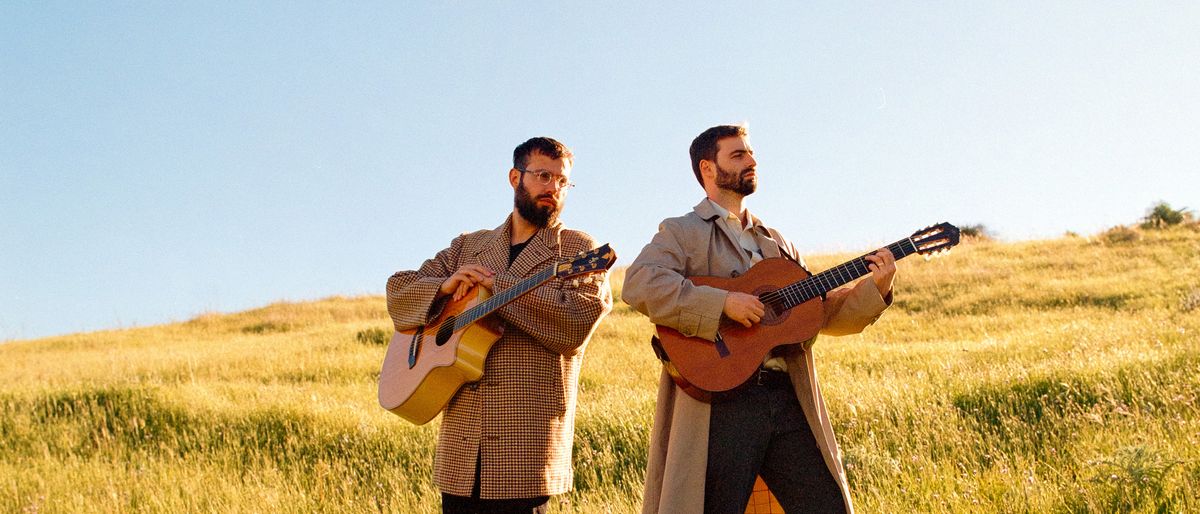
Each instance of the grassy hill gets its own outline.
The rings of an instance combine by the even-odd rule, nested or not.
[[[818,368],[845,458],[856,504],[861,512],[1200,512],[1200,277],[1200,231],[1182,228],[1117,237],[1071,238],[1022,243],[968,242],[940,260],[902,260],[895,305],[864,335],[823,339],[817,346]],[[430,482],[436,423],[414,427],[376,406],[374,380],[385,349],[376,342],[391,328],[381,296],[278,304],[238,314],[208,316],[169,325],[0,344],[0,512],[146,511],[435,512],[436,492]],[[586,352],[576,436],[576,491],[555,509],[562,512],[634,512],[638,507],[659,367],[646,341],[653,327],[619,301]],[[810,256],[812,267],[822,269],[854,255]]]

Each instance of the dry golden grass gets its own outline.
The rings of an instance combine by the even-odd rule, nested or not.
[[[1015,243],[975,242],[962,245],[944,259],[902,261],[895,305],[863,335],[824,339],[817,345],[819,373],[843,450],[857,507],[864,512],[1200,512],[1200,397],[1200,233],[1183,229],[1139,232],[1135,238],[1098,237]],[[385,347],[372,343],[370,333],[390,327],[380,296],[279,304],[232,315],[209,315],[171,325],[0,344],[0,510],[7,512],[152,512],[205,511],[436,512],[436,491],[429,482],[436,425],[413,427],[376,406],[374,381]],[[652,326],[620,302],[587,349],[576,434],[576,490],[554,508],[562,512],[635,512],[640,504],[643,469],[659,368],[647,343]],[[853,258],[853,254],[809,257],[816,270]]]

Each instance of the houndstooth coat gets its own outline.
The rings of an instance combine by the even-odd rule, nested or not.
[[[469,497],[473,488],[477,455],[481,455],[480,495],[483,499],[528,498],[560,494],[570,490],[573,480],[571,460],[578,382],[584,350],[600,319],[612,309],[612,300],[606,272],[565,280],[555,278],[496,311],[506,330],[488,353],[481,381],[460,388],[443,413],[434,462],[434,482],[443,493]],[[591,249],[596,245],[589,235],[557,225],[540,229],[512,264],[508,265],[512,215],[496,229],[463,234],[415,271],[400,271],[390,277],[386,287],[388,308],[396,330],[410,329],[428,322],[438,314],[430,310],[441,283],[464,264],[480,264],[494,272],[494,289],[500,292],[552,264]]]

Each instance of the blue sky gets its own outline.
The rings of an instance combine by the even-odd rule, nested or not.
[[[664,217],[685,213],[703,195],[688,169],[687,146],[696,134],[714,124],[747,122],[759,162],[760,191],[748,199],[749,208],[808,252],[867,250],[935,222],[982,223],[1007,240],[1056,237],[1068,230],[1086,234],[1136,220],[1158,199],[1180,207],[1200,207],[1200,7],[1192,2],[932,3],[669,2],[660,4],[443,2],[426,5],[304,3],[163,3],[3,2],[0,13],[0,340],[161,323],[290,300],[379,293],[392,271],[414,268],[462,231],[495,227],[512,208],[506,177],[513,146],[534,135],[556,136],[574,149],[577,159],[564,220],[617,248],[621,265],[630,263]]]

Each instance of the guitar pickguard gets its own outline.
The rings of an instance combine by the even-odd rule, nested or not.
[[[415,367],[423,339],[425,327],[422,325],[417,328],[409,347],[408,358],[409,369]]]

